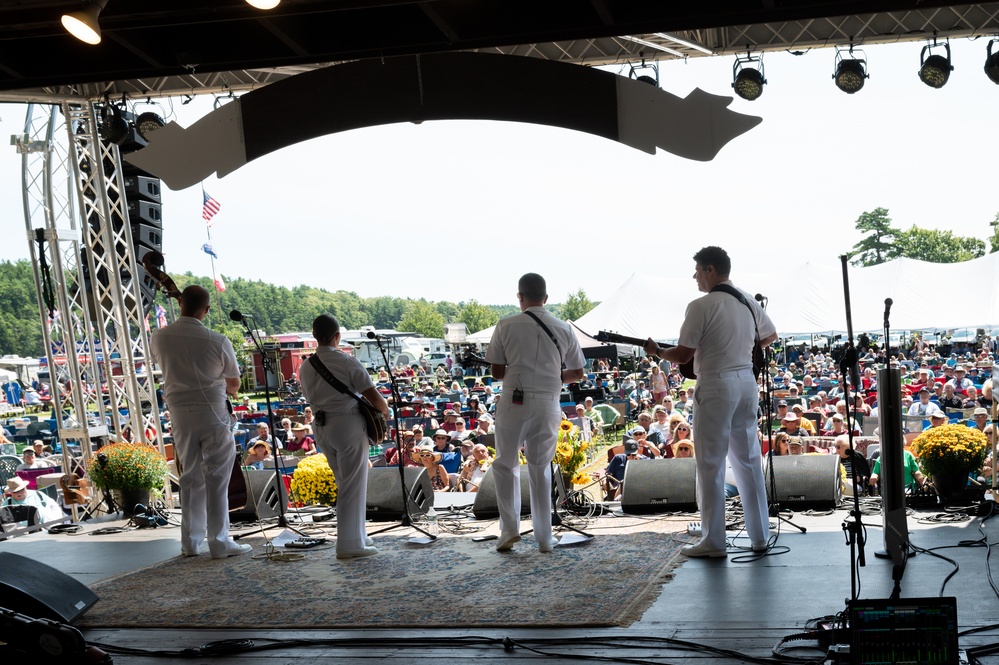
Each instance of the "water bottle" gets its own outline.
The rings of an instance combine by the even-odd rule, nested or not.
[[[437,514],[432,505],[426,513],[427,525],[426,529],[430,536],[437,536],[439,533],[439,528],[437,520]]]

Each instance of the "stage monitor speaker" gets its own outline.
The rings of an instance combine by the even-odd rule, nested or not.
[[[288,494],[283,482],[280,486],[280,490],[276,489],[273,469],[267,470],[243,470],[248,495],[246,507],[230,512],[230,521],[251,521],[274,518],[280,516],[280,502],[284,500],[284,505],[288,506]]]
[[[375,521],[392,521],[401,518],[403,514],[403,497],[398,466],[369,468],[366,498],[366,518]],[[434,503],[434,494],[430,478],[423,467],[406,467],[404,471],[406,493],[410,516],[424,515]]]
[[[670,459],[631,460],[626,464],[621,496],[621,508],[624,513],[637,514],[672,512],[693,512],[697,510],[696,486],[696,463],[694,459]]]
[[[473,516],[477,519],[490,519],[499,517],[498,503],[496,496],[495,482],[491,467],[484,476],[479,489],[476,493],[472,508]],[[530,515],[530,495],[527,465],[520,465],[520,472],[521,481],[520,485],[521,493],[521,515]]]
[[[65,623],[71,623],[97,602],[98,598],[89,588],[61,571],[24,556],[8,552],[0,552],[0,607],[37,619],[49,619]]]
[[[903,467],[904,463],[904,433],[902,423],[904,408],[901,403],[901,371],[896,368],[882,368],[878,373],[880,460],[879,482],[881,487],[884,549],[896,565],[905,565],[909,550]]]
[[[776,489],[776,500],[780,507],[796,510],[834,510],[838,505],[842,496],[839,457],[836,453],[829,455],[794,455],[776,456],[772,457],[774,485]],[[771,483],[771,470],[769,461],[764,464],[764,472],[768,501],[774,502]]]

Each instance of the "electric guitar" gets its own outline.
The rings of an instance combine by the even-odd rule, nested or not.
[[[646,340],[622,335],[616,333],[605,331],[599,331],[595,337],[597,341],[612,343],[630,344],[640,347],[644,347]],[[693,368],[693,359],[685,363],[678,364],[679,371],[685,378],[693,380],[697,378]],[[659,346],[663,348],[673,348],[675,345],[659,343]]]

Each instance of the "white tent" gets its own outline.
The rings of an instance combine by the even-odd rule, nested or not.
[[[890,318],[891,330],[939,330],[989,328],[999,323],[999,255],[998,251],[975,260],[951,264],[940,264],[904,259],[866,268],[847,267],[854,334],[882,331],[886,297],[893,300]],[[768,312],[782,335],[841,332],[847,331],[842,264],[820,265],[809,263],[793,265],[770,262],[779,269],[756,272],[733,267],[732,278],[735,285],[753,294],[762,294],[768,298]],[[693,280],[692,267],[686,274],[670,278],[635,273],[606,300],[574,323],[589,335],[606,330],[633,337],[675,340],[688,303],[700,295]]]

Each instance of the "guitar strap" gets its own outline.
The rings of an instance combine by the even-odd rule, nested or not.
[[[340,392],[351,397],[361,404],[371,406],[354,392],[349,389],[345,384],[335,377],[332,373],[318,357],[317,354],[312,354],[309,358],[309,362],[317,372],[323,378],[333,387]]]
[[[533,313],[529,311],[525,311],[524,313],[535,321],[547,334],[553,342],[560,356],[560,366],[564,371],[565,367],[564,358],[560,347],[556,338],[549,328]]]
[[[752,316],[756,333],[755,338],[755,345],[758,346],[760,338],[759,333],[759,324],[755,312],[743,293],[729,284],[717,284],[710,292],[720,291],[733,296],[746,306]],[[754,357],[751,350],[751,358]]]

